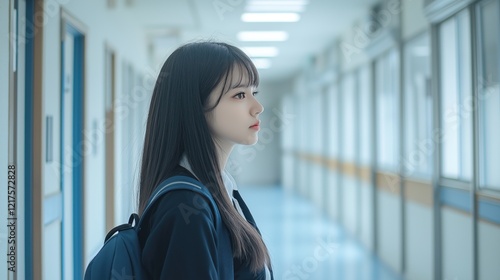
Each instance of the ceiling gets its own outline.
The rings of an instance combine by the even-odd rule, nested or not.
[[[129,2],[134,11],[135,20],[144,27],[150,49],[151,63],[156,66],[161,65],[171,52],[178,46],[183,43],[196,40],[209,39],[222,40],[240,47],[255,46],[274,46],[278,48],[279,54],[271,59],[271,68],[259,70],[262,81],[274,81],[286,79],[296,74],[311,56],[323,50],[334,41],[334,39],[351,26],[353,22],[362,17],[377,0],[309,0],[304,10],[300,12],[301,18],[298,22],[286,23],[254,23],[242,22],[240,18],[246,7],[246,0],[138,0]],[[238,31],[286,31],[289,35],[288,40],[281,42],[240,42],[237,38]]]

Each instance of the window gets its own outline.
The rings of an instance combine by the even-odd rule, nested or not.
[[[478,5],[478,50],[479,54],[478,63],[478,85],[479,93],[477,98],[479,107],[479,156],[480,186],[483,188],[492,188],[500,191],[500,173],[497,168],[500,166],[500,132],[498,129],[498,123],[500,120],[500,85],[500,34],[499,30],[500,22],[499,18],[500,12],[500,6],[499,1],[487,1]]]
[[[357,115],[355,110],[356,100],[356,73],[350,73],[344,76],[342,88],[342,128],[343,132],[341,134],[343,139],[343,143],[342,156],[343,160],[347,162],[355,162],[356,158],[356,119]]]
[[[329,127],[328,132],[328,156],[332,159],[338,159],[339,155],[339,140],[340,136],[339,125],[339,97],[336,83],[333,83],[328,90],[327,98],[329,106],[328,107],[329,109],[327,113],[329,121],[328,123]]]
[[[377,163],[379,168],[391,171],[396,172],[398,168],[398,162],[399,146],[398,141],[399,99],[398,95],[399,83],[398,75],[399,73],[398,54],[396,50],[393,50],[380,58],[376,62],[376,85],[377,127]]]
[[[372,98],[370,90],[371,86],[370,66],[366,65],[360,69],[359,76],[359,113],[358,115],[360,119],[359,124],[359,131],[360,153],[359,152],[360,165],[367,166],[371,165],[371,145],[372,141],[371,137],[372,129],[372,122],[371,124],[372,116]]]
[[[284,150],[288,152],[288,151],[292,151],[295,149],[294,124],[293,122],[286,122],[284,121],[279,124],[279,126],[274,124],[274,121],[272,122],[270,123],[270,127],[273,131],[273,133],[277,133],[281,130],[283,131],[281,139],[281,144]],[[281,109],[284,114],[292,114],[295,118],[296,114],[293,100],[289,95],[283,98]]]
[[[443,177],[467,181],[471,180],[472,170],[472,109],[471,62],[471,52],[470,19],[468,9],[442,23],[439,27],[440,77],[441,78],[440,91],[441,102],[440,107],[440,116],[442,161],[441,172]]]
[[[308,136],[310,132],[310,127],[308,124],[310,123],[309,104],[310,101],[307,96],[300,96],[298,100],[299,104],[298,103],[299,115],[300,118],[299,123],[299,150],[302,152],[309,152],[310,143],[309,145],[310,140]]]
[[[309,138],[310,151],[314,154],[318,155],[323,154],[323,135],[324,131],[323,129],[324,125],[323,123],[324,119],[323,118],[322,95],[315,91],[314,93],[309,101],[309,115],[310,121],[307,126],[308,126],[310,130],[306,135],[314,135],[314,137]]]
[[[405,142],[404,155],[402,163],[405,176],[414,177],[422,177],[429,178],[432,173],[432,156],[434,149],[434,144],[432,134],[432,97],[430,89],[430,42],[429,35],[426,33],[413,39],[406,44],[404,53],[405,65],[405,84],[404,112],[405,116],[404,133]]]

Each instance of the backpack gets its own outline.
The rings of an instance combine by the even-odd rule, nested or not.
[[[141,250],[138,235],[138,231],[141,227],[141,223],[154,204],[161,197],[170,191],[175,190],[190,190],[198,193],[204,196],[210,202],[212,209],[217,209],[215,202],[208,190],[200,182],[185,176],[180,175],[171,177],[159,184],[156,190],[150,198],[141,218],[135,213],[131,214],[130,218],[127,224],[123,224],[116,227],[109,231],[105,238],[104,244],[95,257],[90,262],[85,271],[84,280],[141,280],[145,278],[141,263]]]

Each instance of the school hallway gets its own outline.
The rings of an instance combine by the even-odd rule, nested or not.
[[[331,280],[335,279],[352,280],[399,280],[403,279],[368,250],[351,234],[338,224],[331,221],[320,208],[301,196],[277,186],[254,187],[250,186],[241,186],[239,190],[251,211],[258,225],[270,252],[275,279],[280,280],[292,279]]]
[[[166,60],[179,46],[200,41],[221,41],[241,49],[260,78],[253,99],[253,114],[237,109],[226,119],[239,142],[232,150],[225,167],[248,204],[270,252],[276,280],[500,280],[500,14],[500,0],[86,0],[0,0],[0,210],[0,280],[81,280],[89,263],[101,249],[107,232],[128,221],[131,214],[138,211],[138,191],[147,120],[154,89],[165,76],[160,72]],[[188,125],[172,125],[171,118],[157,118],[160,124],[186,132]],[[190,108],[176,104],[161,113],[186,116],[174,110]],[[200,113],[197,121],[180,118],[205,128],[196,131],[209,131]],[[172,137],[189,134],[175,132],[164,133]],[[198,90],[197,95],[209,94],[209,90]],[[160,94],[174,94],[159,88]],[[196,148],[203,141],[191,141]],[[147,140],[167,143],[151,137]],[[213,68],[197,67],[201,71]]]

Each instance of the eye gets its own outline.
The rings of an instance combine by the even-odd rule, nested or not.
[[[245,97],[245,93],[243,92],[241,92],[237,94],[234,96],[238,98],[236,99],[243,99]],[[243,98],[240,98],[241,97]]]
[[[237,93],[234,97],[236,97],[238,99],[244,99],[246,94],[245,92],[241,92]],[[260,92],[256,91],[251,93],[254,95],[252,96],[255,96]]]

